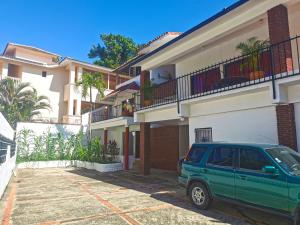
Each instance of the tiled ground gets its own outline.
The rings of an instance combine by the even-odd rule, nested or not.
[[[2,225],[8,224],[19,225],[41,224],[48,225],[56,224],[79,225],[105,224],[120,225],[126,224],[137,225],[158,225],[195,224],[199,225],[224,224],[233,224],[238,225],[251,224],[290,225],[289,221],[275,216],[219,202],[213,204],[212,208],[207,211],[198,211],[193,208],[186,197],[184,189],[178,186],[175,175],[155,170],[151,176],[144,177],[132,172],[99,173],[87,170],[71,169],[61,169],[19,170],[17,177],[12,181],[4,199],[0,203],[0,212],[2,216]]]

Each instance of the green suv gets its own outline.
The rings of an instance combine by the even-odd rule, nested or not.
[[[272,212],[294,218],[295,224],[300,225],[300,154],[287,147],[276,145],[254,144],[205,143],[201,144],[194,144],[183,161],[181,167],[181,174],[178,181],[185,186],[188,194],[194,206],[200,209],[207,209],[213,199],[219,199],[238,203]]]

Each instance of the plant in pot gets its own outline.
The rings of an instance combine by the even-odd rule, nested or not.
[[[241,73],[248,69],[252,69],[253,71],[249,73],[250,80],[252,80],[259,79],[264,77],[264,71],[260,70],[260,60],[262,56],[262,49],[263,49],[269,46],[269,41],[263,40],[258,40],[257,37],[250,37],[246,42],[242,42],[237,45],[235,49],[240,50],[242,55],[249,55],[245,59],[240,66]]]
[[[132,116],[133,112],[133,106],[131,102],[129,101],[131,100],[126,100],[126,101],[122,103],[122,115],[125,116]]]
[[[150,106],[152,102],[153,99],[154,87],[151,82],[152,81],[146,81],[143,86],[142,91],[144,95],[144,104],[142,105],[146,106]]]

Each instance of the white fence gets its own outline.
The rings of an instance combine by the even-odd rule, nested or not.
[[[13,142],[14,138],[14,131],[8,123],[1,113],[0,114],[0,198],[1,198],[12,175],[14,169],[16,165],[16,160],[15,143]]]

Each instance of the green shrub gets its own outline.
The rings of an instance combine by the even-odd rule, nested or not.
[[[17,158],[17,162],[39,161],[60,160],[79,160],[84,161],[104,163],[108,163],[113,161],[114,157],[108,157],[108,159],[105,158],[105,153],[99,137],[96,137],[93,139],[85,146],[83,144],[84,135],[82,131],[77,134],[72,134],[65,137],[60,133],[51,133],[50,130],[41,134],[42,135],[36,135],[32,130],[24,129],[17,133],[17,145],[18,151]]]

